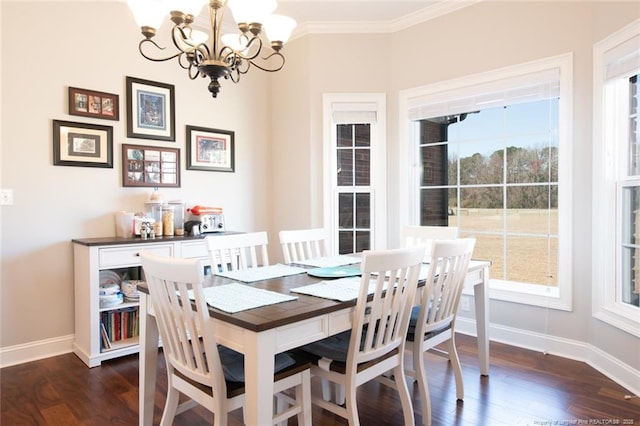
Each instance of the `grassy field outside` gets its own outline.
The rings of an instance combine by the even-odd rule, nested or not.
[[[477,238],[473,258],[491,260],[492,264],[489,275],[493,278],[535,284],[557,286],[558,270],[558,210],[538,209],[509,209],[505,211],[498,209],[461,209],[449,217],[449,226],[459,226],[461,237],[473,237]]]

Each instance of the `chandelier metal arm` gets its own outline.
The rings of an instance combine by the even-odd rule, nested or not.
[[[140,41],[139,46],[139,51],[142,56],[146,59],[155,62],[161,62],[171,60],[178,57],[184,53],[180,51],[168,57],[156,58],[148,55],[144,52],[143,47],[146,43],[150,43],[154,46],[159,50],[165,50],[166,48],[159,46],[154,40],[146,38]]]
[[[288,36],[285,31],[282,40],[270,42],[271,51],[267,55],[265,51],[269,43],[263,34],[263,23],[248,21],[238,23],[238,40],[230,45],[222,40],[222,24],[228,0],[209,0],[209,40],[205,41],[198,30],[191,27],[195,20],[193,15],[177,10],[170,11],[170,18],[173,23],[170,36],[176,51],[164,57],[161,56],[166,49],[152,39],[156,34],[156,27],[141,25],[141,31],[144,37],[139,43],[139,52],[145,59],[155,62],[164,62],[176,58],[179,66],[187,71],[189,78],[193,80],[199,76],[210,78],[209,89],[213,97],[217,96],[221,86],[218,80],[222,78],[231,80],[235,83],[239,82],[241,75],[247,73],[253,66],[265,72],[275,72],[284,68],[285,58],[280,52]],[[281,24],[283,19],[276,19]],[[285,27],[292,22],[285,22]],[[157,49],[152,56],[153,48]],[[277,61],[271,60],[275,56]]]
[[[225,77],[226,78],[230,79],[233,83],[238,83],[240,80],[240,73],[238,69],[236,68]]]
[[[261,66],[256,62],[254,61],[250,61],[252,65],[261,70],[267,72],[276,72],[280,70],[284,67],[285,63],[285,59],[283,55],[278,52],[274,52],[269,55],[261,59],[265,61],[266,61],[275,56],[279,57],[281,61],[280,65],[275,68],[268,68]]]
[[[196,79],[197,77],[201,75],[198,67],[192,63],[192,64],[189,65],[188,70],[187,68],[189,78],[192,80]]]
[[[243,59],[251,61],[259,56],[260,52],[261,52],[263,47],[263,43],[262,39],[258,36],[254,36],[247,40],[245,51],[250,52],[252,49],[256,51],[250,56],[245,55],[240,52],[236,52],[238,56],[239,56]],[[257,48],[253,48],[254,43],[258,43]],[[247,37],[243,33],[243,37]]]

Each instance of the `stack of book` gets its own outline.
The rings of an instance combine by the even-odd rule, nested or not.
[[[139,336],[139,328],[138,307],[126,308],[102,312],[100,320],[101,325],[102,349],[111,349],[114,342],[132,338]]]

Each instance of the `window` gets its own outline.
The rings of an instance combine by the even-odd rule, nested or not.
[[[569,100],[571,57],[567,55],[404,92],[401,96],[401,108],[406,114],[409,168],[407,202],[409,223],[424,225],[459,226],[461,236],[471,236],[477,239],[474,257],[491,260],[491,297],[561,309],[571,310],[570,247],[570,199],[568,127],[572,121],[559,119],[570,116],[565,98]]]
[[[371,225],[371,187],[370,183],[371,167],[371,123],[361,124],[336,124],[336,172],[338,199],[338,254],[345,254],[370,250],[372,233]]]
[[[557,115],[558,97],[471,111],[458,114],[418,120],[419,155],[417,162],[421,175],[419,190],[419,203],[420,225],[458,226],[462,235],[474,235],[477,239],[474,257],[492,260],[491,277],[495,280],[553,286],[557,286],[558,256],[558,128]]]
[[[329,165],[325,170],[325,223],[330,229],[330,244],[334,252],[344,254],[382,247],[386,245],[385,212],[386,198],[385,194],[386,176],[385,151],[385,96],[376,94],[326,94],[324,98],[325,136],[325,164]]]
[[[640,146],[638,118],[640,59],[640,20],[632,24],[598,43],[594,47],[594,142],[593,165],[594,169],[593,244],[593,316],[640,337],[640,242]]]

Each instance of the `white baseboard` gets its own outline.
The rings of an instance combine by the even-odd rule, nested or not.
[[[490,324],[489,329],[490,340],[509,345],[555,355],[574,360],[584,362],[626,389],[633,395],[640,395],[640,389],[638,385],[640,381],[640,371],[624,363],[598,348],[583,342],[494,324]],[[459,316],[456,320],[456,332],[477,337],[475,320]]]
[[[621,362],[607,353],[596,347],[591,347],[589,359],[584,361],[589,365],[614,381],[629,391],[630,395],[640,397],[640,389],[638,386],[640,383],[640,372]]]
[[[499,325],[491,324],[489,328],[490,340],[531,350],[552,354],[586,363],[626,389],[633,395],[640,395],[640,388],[636,388],[640,380],[640,371],[624,363],[598,348],[583,342],[528,331]],[[73,334],[57,338],[49,339],[0,349],[0,368],[6,367],[72,352],[74,338]],[[475,320],[459,316],[456,321],[456,332],[472,336],[476,336]]]
[[[46,358],[68,353],[72,352],[72,346],[74,339],[74,335],[69,335],[56,338],[42,340],[4,348],[0,348],[0,368],[6,367]]]

